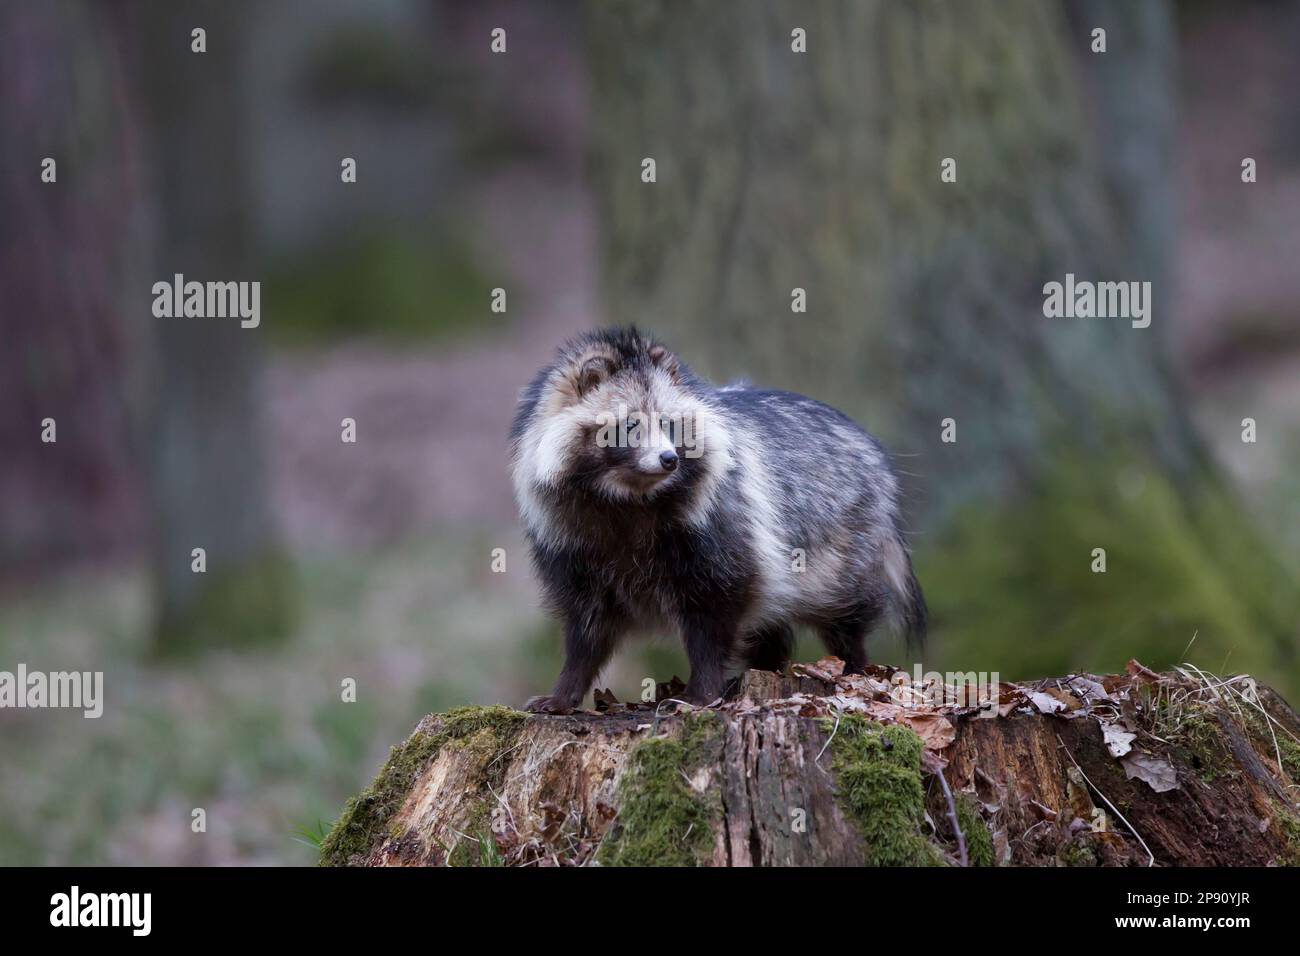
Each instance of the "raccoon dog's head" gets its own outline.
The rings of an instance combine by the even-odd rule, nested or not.
[[[675,492],[686,496],[708,473],[710,455],[721,451],[722,437],[711,417],[704,389],[680,360],[663,345],[631,328],[588,333],[562,346],[557,357],[523,393],[512,433],[513,468],[516,490],[526,511],[530,496],[547,491],[582,490],[609,500],[643,503]]]

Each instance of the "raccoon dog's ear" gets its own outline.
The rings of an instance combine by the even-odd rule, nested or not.
[[[675,380],[678,378],[679,364],[677,357],[661,344],[653,344],[649,350],[649,356],[653,365],[664,370]]]
[[[599,356],[586,359],[579,367],[576,374],[574,383],[579,397],[581,398],[607,380],[615,372],[615,366],[613,361],[607,357]]]

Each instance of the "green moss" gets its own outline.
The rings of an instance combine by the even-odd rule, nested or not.
[[[1280,751],[1283,768],[1293,782],[1300,783],[1300,745],[1291,737],[1284,732],[1276,732],[1277,747]]]
[[[831,741],[832,767],[838,782],[838,798],[842,807],[860,829],[866,839],[868,862],[872,865],[935,865],[943,861],[939,852],[920,832],[924,817],[924,792],[921,779],[922,740],[907,727],[881,725],[856,713],[842,717]],[[834,727],[833,721],[823,720],[823,728],[829,735]]]
[[[1099,865],[1098,858],[1089,838],[1083,834],[1060,849],[1057,854],[1058,861],[1062,866],[1073,867],[1095,867]]]
[[[619,786],[619,813],[616,825],[599,849],[597,861],[606,866],[696,866],[713,846],[713,824],[721,811],[715,791],[700,794],[685,779],[701,768],[716,763],[721,740],[720,724],[716,714],[704,713],[686,716],[680,738],[664,736],[643,740],[629,754]]]
[[[1277,865],[1295,867],[1300,866],[1300,816],[1293,805],[1274,799],[1272,803],[1275,819],[1284,842],[1280,855],[1272,862]]]
[[[1198,773],[1203,783],[1211,784],[1221,776],[1236,776],[1235,765],[1223,742],[1223,732],[1217,720],[1207,708],[1199,708],[1190,713],[1182,715],[1176,727],[1169,732],[1168,738],[1174,746],[1176,755]]]
[[[1280,754],[1282,769],[1292,782],[1300,784],[1300,745],[1285,730],[1273,726],[1268,718],[1252,707],[1245,707],[1243,711],[1246,727],[1259,752],[1267,756],[1271,762],[1276,760]]]
[[[956,801],[956,815],[966,841],[969,865],[987,867],[996,865],[996,861],[992,835],[984,821],[976,802],[964,793]]]
[[[500,706],[459,708],[443,715],[435,732],[418,731],[402,744],[392,749],[390,757],[369,788],[350,800],[321,846],[320,865],[345,865],[372,849],[378,836],[388,830],[389,824],[416,779],[429,765],[444,746],[450,743],[469,747],[482,754],[497,753],[507,750],[526,718],[525,714]],[[480,807],[477,803],[471,813],[471,824]]]
[[[1300,866],[1300,817],[1294,813],[1286,810],[1281,810],[1279,818],[1280,825],[1287,844],[1283,857],[1279,862],[1288,866]]]

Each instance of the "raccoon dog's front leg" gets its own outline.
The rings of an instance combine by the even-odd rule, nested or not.
[[[551,695],[530,698],[525,705],[525,709],[532,712],[551,713],[569,713],[581,704],[601,667],[607,662],[614,649],[619,632],[618,622],[606,615],[569,613],[565,627],[565,662]]]
[[[722,695],[727,667],[736,640],[737,628],[736,623],[727,619],[715,620],[698,618],[684,621],[683,636],[691,672],[683,696],[688,702],[699,705],[710,704]]]

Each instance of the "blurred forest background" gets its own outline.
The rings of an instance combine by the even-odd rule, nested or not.
[[[662,334],[703,372],[802,390],[848,409],[899,454],[919,572],[934,614],[927,667],[1027,677],[1191,660],[1210,671],[1248,671],[1300,698],[1300,98],[1300,3],[1088,0],[977,2],[505,2],[294,0],[244,4],[2,0],[0,29],[0,669],[104,671],[106,708],[98,721],[72,711],[0,710],[0,863],[312,863],[319,834],[424,713],[467,703],[519,702],[546,689],[559,666],[559,634],[539,611],[505,471],[505,438],[516,392],[562,338],[591,325],[635,321]],[[178,272],[197,280],[261,280],[262,325],[153,319],[151,285]],[[1064,276],[1153,282],[1154,323],[1043,318],[1041,287]],[[670,635],[624,652],[602,682],[630,699],[643,677],[686,673]],[[911,667],[903,649],[879,642],[875,658]],[[957,158],[958,183],[940,184],[939,161]],[[1092,548],[1107,548],[1107,574],[1090,573]],[[658,182],[640,182],[642,157],[656,157]],[[190,573],[195,546],[207,547],[208,573]],[[807,289],[808,313],[790,312],[792,288]],[[1106,54],[1089,52],[1095,26],[1108,29]],[[939,442],[944,417],[957,419],[957,444]],[[57,159],[57,183],[40,182],[42,158]],[[342,157],[357,159],[357,182],[340,182]],[[808,53],[791,53],[792,28],[807,30]],[[42,419],[57,420],[57,444],[40,442]],[[1258,183],[1241,182],[1242,158],[1257,160]],[[357,443],[340,441],[341,419],[356,419]],[[190,52],[192,28],[205,28],[207,53]],[[490,572],[495,547],[507,549],[507,574]],[[207,810],[207,833],[190,831],[194,807]],[[1241,442],[1244,417],[1258,422],[1258,442]],[[489,48],[495,27],[507,30],[504,56]],[[496,287],[507,289],[507,312],[489,309]],[[357,680],[357,701],[341,701],[343,679]]]

